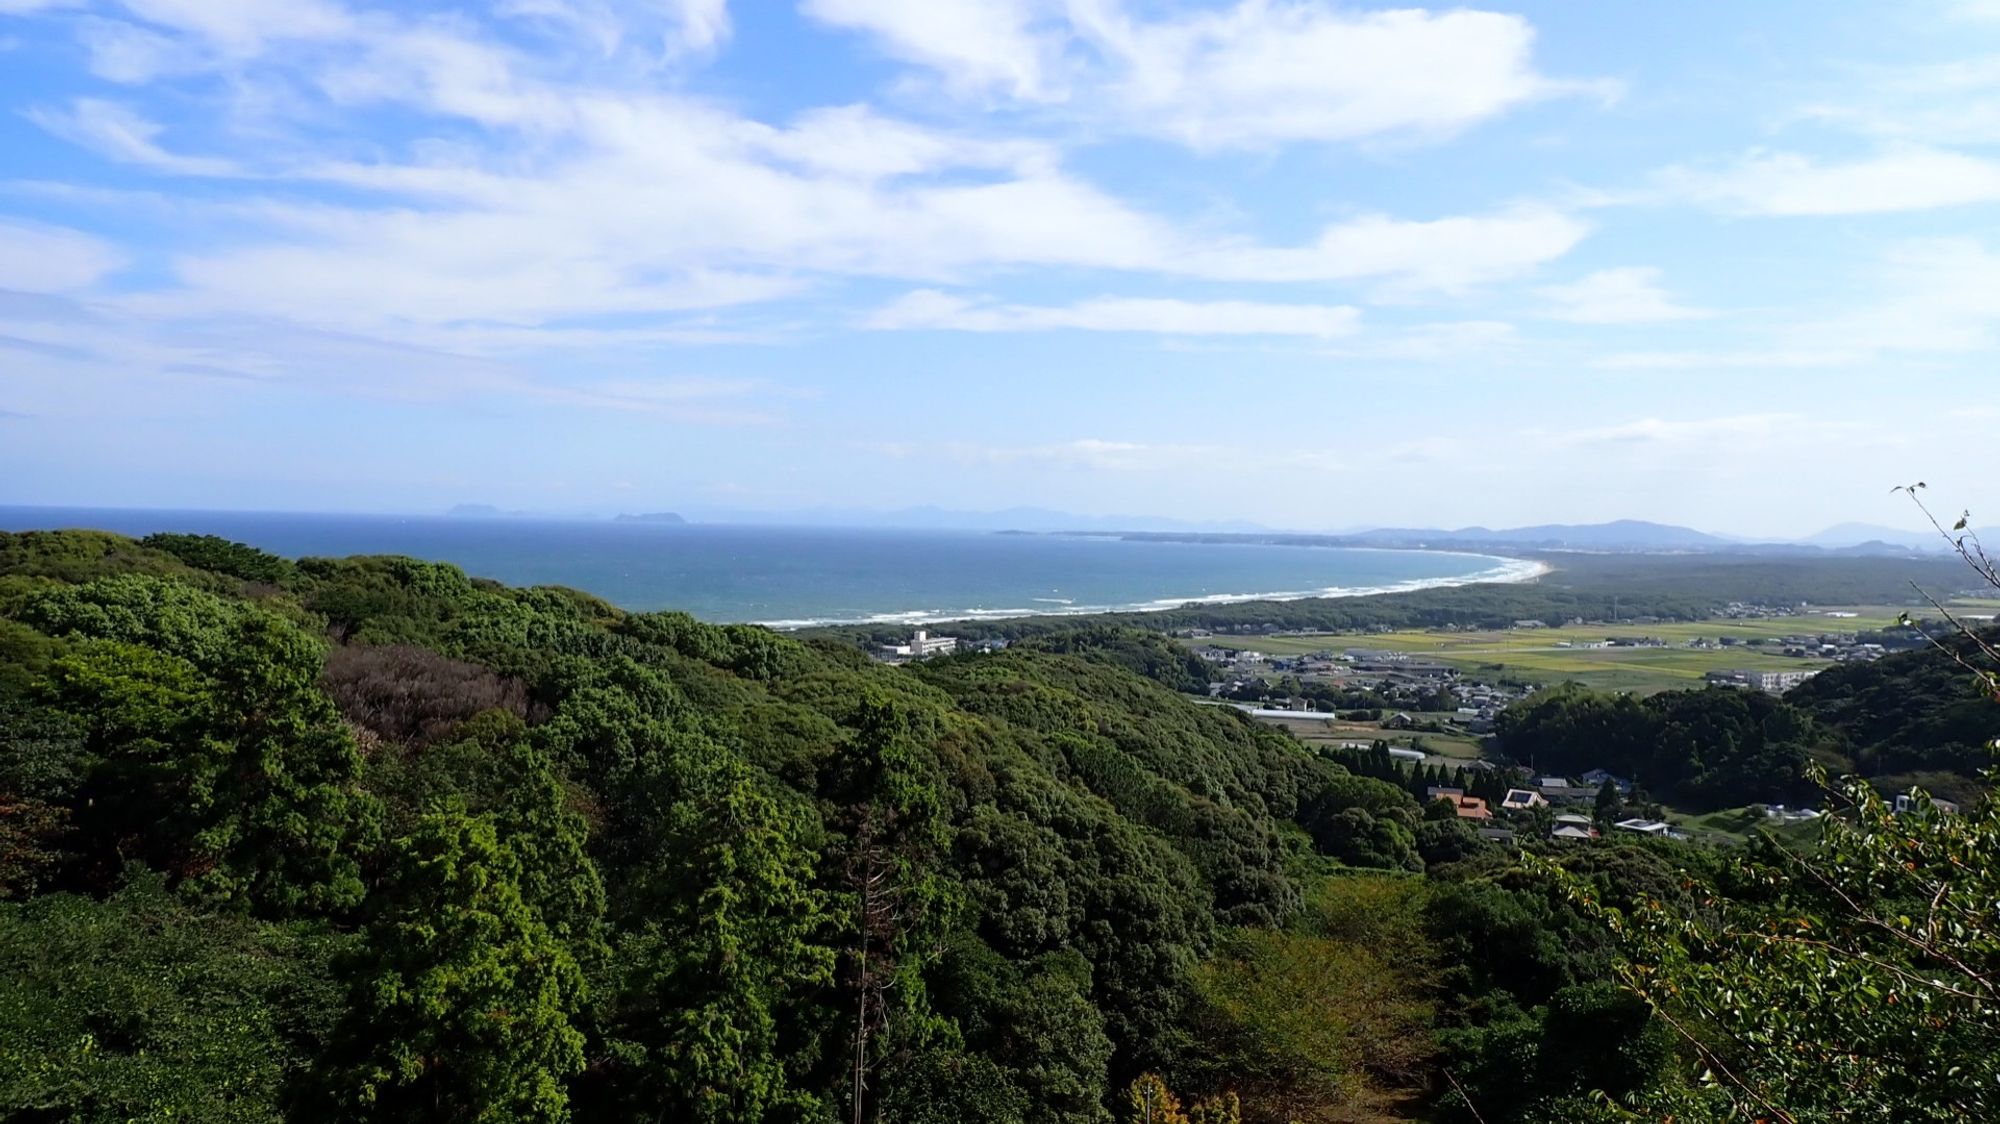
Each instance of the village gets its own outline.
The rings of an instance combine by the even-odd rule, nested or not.
[[[1220,636],[1206,629],[1183,630],[1172,637],[1208,667],[1207,700],[1288,730],[1308,746],[1330,755],[1387,754],[1398,770],[1408,770],[1428,802],[1448,801],[1453,814],[1489,841],[1513,845],[1523,832],[1560,843],[1581,843],[1611,836],[1720,841],[1738,837],[1754,822],[1777,828],[1811,823],[1816,810],[1747,802],[1726,825],[1711,816],[1700,827],[1649,800],[1627,779],[1596,768],[1576,776],[1538,775],[1530,768],[1508,769],[1490,758],[1497,722],[1506,708],[1561,683],[1611,676],[1591,685],[1644,692],[1675,686],[1712,686],[1781,695],[1837,663],[1872,661],[1917,641],[1893,632],[1893,617],[1881,609],[1779,608],[1734,604],[1716,610],[1707,622],[1630,618],[1612,622],[1517,622],[1508,630],[1477,632],[1446,626],[1422,632],[1286,633]],[[878,646],[872,658],[891,664],[1007,647],[1005,639],[970,639],[915,629],[908,642]],[[1632,666],[1646,671],[1627,685],[1616,677]]]

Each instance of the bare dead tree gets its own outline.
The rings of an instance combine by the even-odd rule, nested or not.
[[[1958,639],[1958,644],[1948,644],[1938,637],[1925,633],[1926,640],[1976,677],[1985,693],[2000,701],[2000,646],[1995,639],[1983,635],[1936,597],[1912,583],[1919,594],[1943,619]],[[1985,550],[1977,532],[1969,529],[1970,511],[1963,511],[1948,530],[1918,494],[1927,488],[1924,482],[1894,488],[1908,494],[1914,504],[1949,547],[1972,571],[1982,583],[2000,593],[2000,566]],[[1900,619],[1906,626],[1917,627],[1906,612]]]

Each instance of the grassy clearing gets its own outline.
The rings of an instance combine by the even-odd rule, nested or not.
[[[1815,821],[1784,823],[1746,807],[1721,810],[1701,815],[1690,815],[1669,811],[1665,818],[1677,828],[1698,838],[1739,844],[1746,842],[1759,830],[1767,831],[1783,842],[1794,845],[1806,843],[1818,837],[1819,826]]]
[[[1370,743],[1380,740],[1397,747],[1411,747],[1419,740],[1431,754],[1471,761],[1480,757],[1479,739],[1472,736],[1386,730],[1375,724],[1345,722],[1326,717],[1302,716],[1297,718],[1262,718],[1258,719],[1287,730],[1303,742],[1325,744],[1338,744],[1352,742]]]

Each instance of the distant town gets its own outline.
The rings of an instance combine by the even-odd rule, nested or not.
[[[1411,632],[1380,628],[1357,632],[1294,630],[1251,634],[1200,628],[1177,630],[1170,637],[1207,668],[1206,700],[1291,731],[1302,742],[1360,771],[1408,781],[1428,804],[1442,802],[1486,840],[1511,844],[1523,830],[1557,842],[1585,842],[1617,833],[1673,840],[1729,841],[1683,824],[1672,810],[1650,802],[1631,780],[1598,768],[1573,776],[1543,774],[1488,759],[1496,729],[1507,708],[1564,682],[1579,681],[1642,693],[1674,686],[1705,686],[1782,695],[1839,663],[1867,662],[1926,643],[1922,629],[1907,626],[1899,612],[1883,607],[1765,606],[1731,602],[1703,621],[1673,621],[1644,615],[1612,621],[1517,621],[1507,629],[1478,631],[1450,626]],[[880,645],[871,652],[876,661],[893,664],[1007,648],[1007,639],[972,639],[915,629],[905,642]],[[1778,827],[1810,823],[1820,812],[1761,801],[1748,793],[1739,819]]]

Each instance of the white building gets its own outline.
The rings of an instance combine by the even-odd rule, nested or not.
[[[1643,835],[1657,837],[1666,837],[1671,831],[1670,825],[1664,822],[1636,818],[1620,821],[1614,825],[1618,829]]]
[[[885,646],[878,650],[879,658],[893,662],[915,659],[922,659],[954,653],[960,649],[960,638],[945,636],[932,636],[925,630],[919,629],[914,632],[910,644]]]

